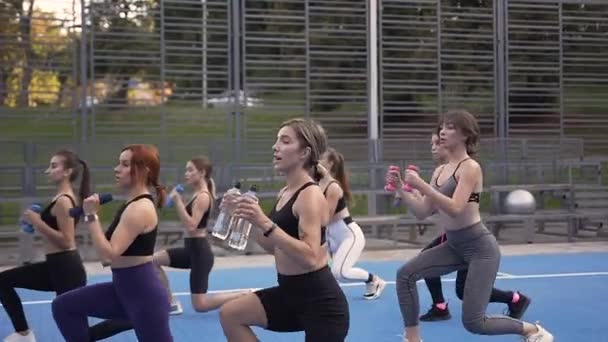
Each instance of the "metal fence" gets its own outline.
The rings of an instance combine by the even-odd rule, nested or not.
[[[601,0],[341,0],[332,2],[307,0],[157,0],[135,1],[88,0],[78,1],[62,0],[68,14],[26,8],[12,9],[3,4],[0,44],[0,119],[3,144],[26,141],[38,142],[39,146],[72,145],[83,151],[102,151],[109,143],[147,141],[169,150],[209,152],[241,163],[254,162],[267,149],[278,123],[291,116],[309,116],[321,121],[335,140],[358,140],[364,148],[355,155],[372,163],[393,158],[391,141],[427,137],[440,112],[454,108],[465,108],[478,115],[485,141],[503,142],[499,156],[508,156],[508,140],[527,138],[584,142],[584,153],[606,155],[608,68],[608,4]],[[530,156],[544,153],[529,148]],[[2,149],[2,160],[12,158]]]

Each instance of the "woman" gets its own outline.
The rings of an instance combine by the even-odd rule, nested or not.
[[[183,312],[181,305],[172,295],[167,277],[161,266],[167,266],[175,268],[190,269],[190,289],[192,305],[197,312],[205,312],[219,308],[226,301],[236,298],[250,291],[219,294],[211,296],[207,294],[209,275],[213,266],[214,256],[207,238],[207,223],[215,198],[215,184],[211,176],[213,167],[210,161],[206,156],[194,158],[187,162],[185,174],[185,183],[193,189],[194,194],[189,202],[185,205],[179,192],[175,189],[168,195],[174,203],[177,212],[185,231],[184,247],[173,248],[155,253],[154,260],[163,284],[166,288],[171,302],[171,310],[170,314],[177,315]],[[133,329],[133,325],[129,321],[106,320],[91,327],[90,334],[91,341],[103,340],[119,333]]]
[[[207,224],[215,199],[215,184],[212,177],[212,165],[208,157],[199,157],[189,160],[186,165],[185,182],[193,189],[194,194],[188,204],[184,204],[181,195],[174,189],[169,196],[174,201],[176,210],[180,220],[185,229],[184,247],[174,248],[157,252],[154,256],[155,263],[159,266],[159,270],[164,283],[169,288],[168,280],[161,266],[184,269],[191,269],[190,276],[190,287],[192,306],[196,312],[205,312],[216,309],[226,302],[251,291],[246,291],[207,295],[209,277],[214,261],[214,256],[210,245],[207,239]],[[172,304],[172,314],[178,314],[182,312],[181,306],[169,292]]]
[[[76,220],[69,215],[69,210],[76,206],[76,197],[72,184],[82,174],[79,189],[79,198],[83,199],[89,195],[90,189],[89,171],[87,165],[74,152],[67,150],[60,150],[52,156],[49,166],[45,172],[49,180],[56,188],[55,195],[49,205],[39,214],[29,209],[24,212],[23,219],[30,224],[43,237],[45,252],[45,261],[18,267],[0,273],[0,301],[12,322],[15,332],[4,339],[5,342],[31,342],[36,340],[33,332],[28,327],[21,301],[15,289],[20,288],[42,291],[54,291],[58,295],[73,289],[86,285],[86,274],[82,260],[76,248],[75,235],[75,228]]]
[[[344,341],[349,327],[348,304],[344,294],[330,271],[325,246],[324,226],[329,220],[325,197],[310,175],[316,166],[327,145],[326,135],[320,126],[309,120],[293,119],[281,124],[273,150],[273,166],[276,171],[285,176],[286,185],[279,193],[277,202],[269,215],[265,215],[256,200],[243,196],[225,195],[222,206],[236,204],[234,215],[250,222],[255,226],[252,230],[253,237],[265,250],[274,255],[278,277],[278,286],[257,291],[226,303],[221,307],[220,318],[224,333],[229,342],[241,342],[258,341],[250,327],[256,326],[273,331],[282,332],[305,331],[306,341]]]
[[[478,163],[470,157],[476,152],[479,140],[479,127],[477,121],[470,113],[463,111],[448,112],[441,120],[440,145],[446,149],[446,165],[436,169],[431,180],[432,185],[426,183],[414,170],[407,170],[403,179],[398,175],[392,174],[392,181],[408,184],[419,191],[423,198],[402,192],[403,199],[418,218],[428,217],[436,207],[439,213],[439,224],[445,229],[447,242],[425,251],[415,257],[398,270],[396,284],[400,307],[405,325],[405,342],[421,342],[418,322],[419,306],[416,281],[422,278],[436,277],[458,270],[469,269],[463,295],[463,309],[462,320],[466,329],[474,334],[493,335],[517,334],[524,337],[525,341],[544,342],[553,342],[553,336],[538,324],[532,324],[504,316],[489,316],[485,314],[500,261],[500,250],[495,238],[482,223],[479,210],[479,197],[483,183],[482,170]]]
[[[439,277],[432,277],[424,279],[432,299],[433,303],[428,312],[420,317],[420,321],[436,321],[449,320],[451,316],[448,305],[443,296],[441,278]],[[507,315],[513,318],[520,319],[523,315],[531,302],[529,298],[519,292],[505,291],[493,287],[490,298],[490,302],[494,302],[507,304]],[[438,162],[442,168],[445,167],[445,149],[439,143],[439,133],[441,128],[439,127],[433,133],[431,137],[431,152],[434,160]],[[466,269],[457,271],[456,284],[456,293],[458,298],[462,301],[468,272]],[[446,235],[443,231],[439,236],[428,244],[421,252],[432,248],[446,241]]]
[[[109,263],[112,270],[112,281],[83,287],[63,294],[53,301],[53,315],[61,333],[67,342],[77,342],[90,341],[87,317],[94,317],[130,321],[140,342],[168,342],[173,341],[169,327],[169,301],[166,290],[160,280],[153,262],[153,254],[157,234],[158,218],[153,197],[150,192],[150,188],[154,188],[157,196],[157,208],[162,207],[165,193],[163,188],[159,183],[160,161],[158,150],[152,145],[129,145],[122,150],[119,159],[119,163],[114,170],[118,188],[123,191],[127,200],[118,211],[104,235],[97,213],[99,209],[99,196],[95,194],[87,198],[83,203],[84,224],[89,231],[95,248],[103,262]]]
[[[327,227],[327,235],[328,247],[332,260],[332,272],[338,280],[350,282],[364,282],[366,286],[366,291],[363,297],[369,300],[378,298],[386,285],[385,281],[376,275],[362,269],[353,267],[359,258],[365,246],[365,238],[360,226],[351,218],[347,203],[352,200],[344,164],[344,156],[333,148],[329,148],[322,156],[319,169],[322,176],[319,182],[319,187],[324,190],[324,194],[327,200],[330,218],[330,223]]]

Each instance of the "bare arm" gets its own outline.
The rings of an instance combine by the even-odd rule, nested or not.
[[[188,214],[186,210],[185,206],[182,200],[181,196],[175,196],[175,205],[178,216],[185,227],[189,232],[193,232],[196,230],[199,223],[207,210],[209,210],[211,202],[210,197],[207,193],[200,193],[194,200],[192,207],[192,215]]]
[[[318,187],[313,186],[306,189],[301,192],[294,205],[294,211],[299,220],[299,239],[293,238],[281,229],[274,229],[268,238],[273,242],[275,246],[283,251],[304,267],[311,268],[315,266],[321,256],[325,254],[325,251],[321,244],[321,227],[327,223],[328,217],[326,209],[327,203],[322,193]],[[266,231],[274,224],[268,219],[263,227]]]
[[[275,245],[273,241],[268,237],[264,236],[260,229],[254,229],[251,233],[256,242],[268,253],[274,256],[275,250]],[[283,187],[279,192],[277,196],[277,200],[281,198],[283,194],[287,187]],[[264,227],[258,227],[264,230],[269,229],[271,222],[268,226]]]
[[[264,236],[260,229],[252,229],[251,234],[255,241],[269,254],[274,255],[275,251],[275,246],[273,242],[268,238]]]
[[[331,183],[328,187],[325,195],[327,202],[327,206],[328,212],[330,219],[334,214],[339,200],[343,195],[343,191],[341,187],[336,183]]]
[[[69,198],[62,196],[57,199],[54,207],[52,208],[51,213],[56,217],[59,230],[53,229],[40,219],[35,220],[32,224],[35,226],[36,230],[56,246],[65,249],[70,248],[73,244],[75,232],[75,226],[74,219],[69,216],[69,209],[73,207],[72,203]]]
[[[434,203],[436,207],[451,216],[454,217],[462,213],[467,205],[469,197],[474,190],[476,185],[481,179],[482,173],[481,168],[478,163],[471,160],[463,163],[460,169],[458,183],[454,193],[451,198],[442,194],[427,183],[421,182],[419,189],[422,193]]]
[[[110,241],[107,240],[101,226],[100,221],[95,221],[84,224],[88,226],[95,249],[103,261],[113,261],[122,255],[135,239],[139,235],[143,233],[149,228],[157,225],[157,215],[153,202],[144,200],[131,203],[125,210],[112,236]]]
[[[400,185],[397,190],[398,194],[402,199],[402,203],[411,209],[415,216],[419,219],[424,219],[432,215],[434,211],[434,208],[432,199],[424,195],[424,193],[408,192],[404,191]],[[437,178],[439,173],[437,168],[434,172],[432,177],[431,182],[435,182],[436,178]]]

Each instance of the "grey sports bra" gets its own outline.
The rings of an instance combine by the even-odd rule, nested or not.
[[[437,176],[433,185],[437,190],[446,196],[451,198],[453,195],[457,186],[458,182],[455,176],[458,169],[462,163],[471,158],[467,158],[459,162],[452,175],[452,176],[447,179],[444,184],[440,185],[438,184],[438,180],[445,166],[442,167]],[[473,202],[480,203],[480,192],[472,192],[469,197],[468,202]]]

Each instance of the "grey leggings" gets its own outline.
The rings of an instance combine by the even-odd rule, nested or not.
[[[481,222],[455,231],[447,231],[447,242],[425,251],[412,259],[398,270],[396,283],[398,299],[406,328],[418,326],[419,308],[419,299],[416,283],[419,279],[444,275],[458,270],[469,269],[464,290],[464,298],[462,306],[462,319],[464,327],[472,333],[486,335],[523,334],[523,322],[504,316],[487,316],[486,311],[500,262],[500,251],[495,238]]]

